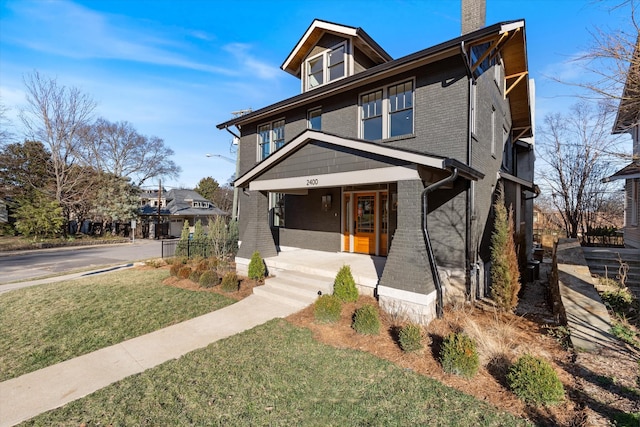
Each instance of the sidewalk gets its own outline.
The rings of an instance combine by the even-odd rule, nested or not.
[[[139,373],[172,359],[176,359],[189,352],[204,347],[216,341],[252,328],[275,318],[285,317],[299,310],[299,306],[291,305],[254,294],[234,304],[210,313],[55,365],[0,383],[0,427],[12,426],[49,410],[57,408],[134,374]]]

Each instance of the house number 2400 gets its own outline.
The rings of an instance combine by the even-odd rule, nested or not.
[[[306,181],[306,185],[309,186],[317,186],[318,184],[318,179],[307,179]]]

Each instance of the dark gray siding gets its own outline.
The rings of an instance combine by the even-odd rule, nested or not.
[[[354,50],[354,73],[358,73],[377,65],[360,50],[356,47]]]
[[[310,57],[320,53],[328,49],[332,48],[338,44],[346,40],[344,37],[343,37],[328,33],[325,33],[321,38],[314,48],[312,49],[307,57]]]

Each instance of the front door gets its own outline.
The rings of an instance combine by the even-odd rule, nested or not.
[[[375,192],[349,192],[344,194],[343,229],[343,247],[345,251],[366,254],[387,256],[388,210],[388,194],[385,190]]]
[[[354,252],[368,254],[375,254],[376,250],[376,193],[356,193],[354,207]]]

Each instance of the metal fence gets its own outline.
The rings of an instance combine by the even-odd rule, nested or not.
[[[188,240],[186,241],[176,239],[174,240],[162,240],[162,247],[161,254],[162,258],[168,258],[176,256],[183,256],[189,258],[198,257],[202,257],[206,258],[213,255],[213,252],[210,244],[206,243],[199,243]]]

